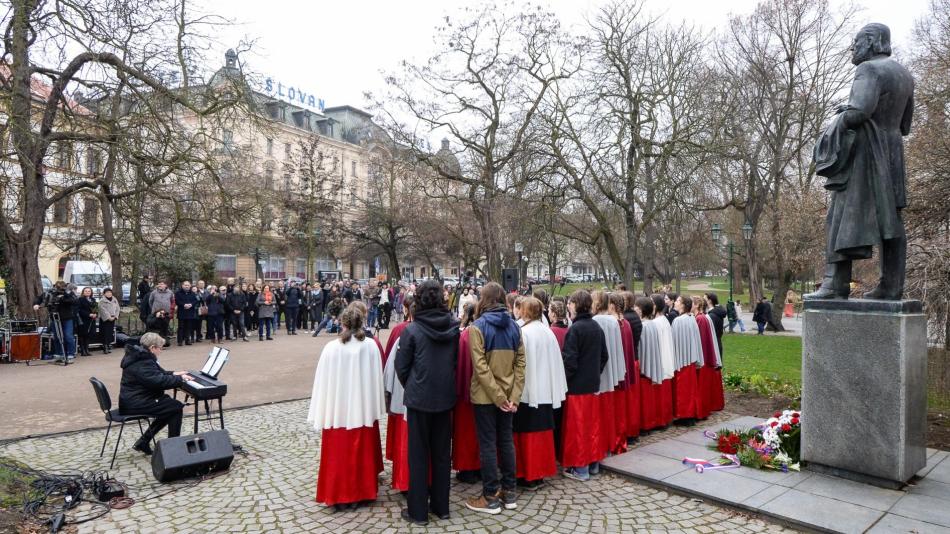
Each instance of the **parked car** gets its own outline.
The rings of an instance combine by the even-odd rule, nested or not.
[[[77,294],[80,294],[87,287],[92,288],[93,296],[98,299],[101,295],[103,289],[110,286],[112,277],[111,268],[103,265],[95,261],[67,261],[64,270],[63,278],[67,283],[75,285]]]
[[[131,304],[131,300],[132,282],[123,282],[122,287],[121,305],[127,306]]]

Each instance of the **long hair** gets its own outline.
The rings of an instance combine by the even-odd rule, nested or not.
[[[505,291],[501,285],[495,282],[489,282],[482,288],[478,302],[476,306],[476,317],[480,317],[484,313],[490,308],[500,305],[505,307],[506,303],[506,298]]]
[[[341,343],[347,343],[354,337],[359,341],[364,341],[366,334],[363,327],[364,321],[364,316],[359,306],[356,306],[357,302],[353,302],[343,311],[340,317],[340,321],[343,328],[340,334]]]

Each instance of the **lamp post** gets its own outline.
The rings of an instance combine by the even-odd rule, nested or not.
[[[734,244],[731,239],[728,239],[729,263],[729,302],[733,301],[734,281]],[[711,227],[711,232],[714,242],[718,245],[722,236],[722,226],[718,223],[713,223]],[[743,224],[742,229],[743,238],[747,241],[751,240],[753,228],[748,221]]]
[[[524,245],[520,242],[515,242],[514,249],[517,255],[518,261],[518,277],[517,284],[520,289],[521,284],[521,280],[522,268],[521,269],[522,261],[522,254],[524,250]]]

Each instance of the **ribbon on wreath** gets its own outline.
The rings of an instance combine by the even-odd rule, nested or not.
[[[686,458],[682,460],[683,465],[688,465],[694,467],[697,473],[702,473],[707,470],[720,469],[725,469],[738,468],[741,464],[737,456],[732,454],[723,454],[719,460],[726,459],[728,463],[716,463],[712,461],[702,459]]]

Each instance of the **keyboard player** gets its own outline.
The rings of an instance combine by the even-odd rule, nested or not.
[[[128,345],[121,363],[122,373],[119,397],[119,413],[126,415],[148,415],[154,418],[143,436],[136,441],[132,448],[148,455],[152,454],[150,443],[154,436],[167,425],[169,438],[179,436],[183,417],[183,404],[163,392],[169,389],[180,387],[186,382],[194,378],[185,371],[166,371],[158,364],[158,357],[162,352],[165,341],[158,333],[146,333],[141,338],[138,345]]]

